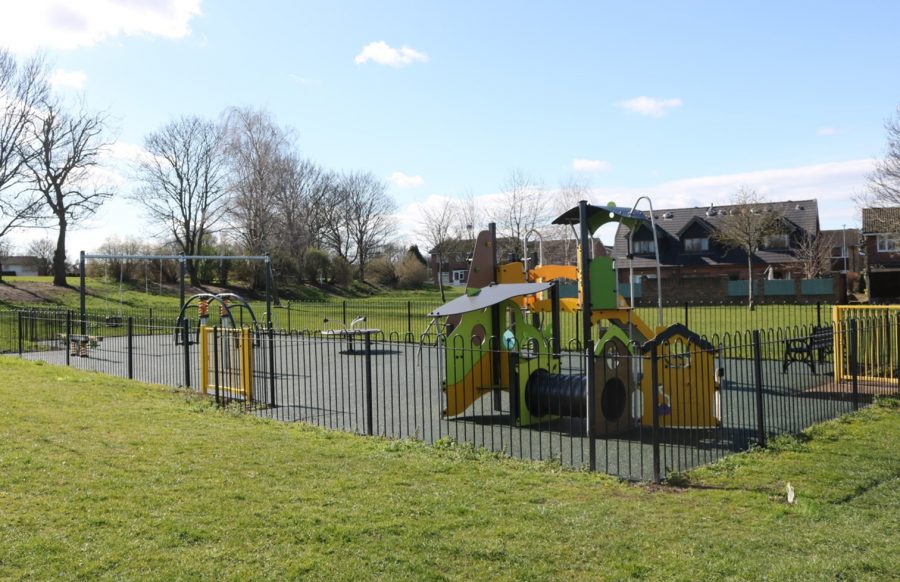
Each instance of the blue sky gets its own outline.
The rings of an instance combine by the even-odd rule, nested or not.
[[[391,182],[390,191],[398,203],[401,232],[411,233],[418,206],[468,191],[489,200],[512,170],[520,167],[552,188],[573,175],[593,186],[593,201],[630,205],[639,194],[652,195],[658,207],[723,203],[740,184],[757,187],[772,199],[819,198],[823,229],[857,222],[852,195],[863,190],[872,159],[884,153],[883,123],[900,103],[900,2],[339,2],[157,0],[4,2],[0,36],[19,55],[44,50],[56,73],[57,88],[109,112],[118,128],[118,160],[137,153],[145,135],[182,113],[215,117],[229,104],[265,107],[282,123],[294,127],[301,152],[332,169],[365,169]],[[123,200],[110,204],[93,223],[73,236],[72,248],[94,248],[106,235],[140,233],[140,215]],[[120,191],[129,189],[128,176],[120,176]]]

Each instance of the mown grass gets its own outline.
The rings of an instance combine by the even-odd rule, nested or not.
[[[779,442],[779,449],[730,457],[718,465],[686,475],[691,488],[649,487],[624,484],[602,475],[560,470],[556,465],[518,462],[447,441],[433,448],[413,442],[364,438],[219,411],[191,395],[103,376],[4,358],[0,414],[0,578],[233,579],[588,579],[888,579],[900,571],[896,525],[900,520],[900,486],[900,413],[896,405],[879,407],[811,429],[802,440]],[[798,503],[786,505],[782,489],[789,480],[797,490]]]

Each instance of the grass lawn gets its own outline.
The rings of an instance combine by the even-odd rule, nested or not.
[[[691,488],[659,488],[624,484],[602,475],[560,470],[552,465],[513,461],[447,442],[432,448],[416,443],[364,438],[218,411],[191,395],[109,377],[3,358],[0,417],[0,578],[259,579],[305,577],[335,579],[617,579],[637,577],[660,579],[888,579],[900,572],[900,548],[895,529],[900,520],[900,414],[896,401],[814,428],[803,439],[780,439],[773,450],[730,457],[719,464],[681,477]],[[796,505],[783,502],[785,481],[796,487]]]

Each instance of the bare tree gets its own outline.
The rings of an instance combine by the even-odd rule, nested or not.
[[[220,221],[227,199],[223,153],[224,135],[221,124],[196,117],[182,117],[171,122],[145,137],[145,147],[148,155],[141,158],[136,167],[136,178],[140,185],[132,198],[143,206],[151,219],[175,241],[177,250],[187,255],[198,255],[202,253],[202,242]],[[200,285],[195,261],[189,260],[184,263],[192,286]]]
[[[887,137],[887,151],[883,159],[878,160],[873,171],[868,178],[868,192],[862,195],[858,201],[862,207],[900,207],[900,107],[899,105],[893,118],[886,121],[885,126]],[[893,215],[888,213],[873,213],[872,218],[877,222],[878,229],[884,232],[900,232],[900,224],[896,224],[892,219]]]
[[[446,301],[442,272],[442,267],[447,257],[450,245],[458,239],[454,231],[459,223],[459,206],[452,200],[446,199],[437,206],[432,208],[426,207],[421,209],[418,232],[423,241],[429,245],[431,252],[436,257],[438,266],[438,282],[442,302]]]
[[[747,187],[741,187],[732,195],[727,214],[723,213],[711,238],[727,248],[741,250],[746,254],[748,271],[748,308],[753,310],[753,291],[752,286],[753,278],[752,265],[754,256],[759,250],[768,236],[779,233],[784,229],[780,213],[770,211],[767,207],[767,200],[755,190]]]
[[[282,129],[267,112],[248,108],[232,108],[226,114],[227,153],[231,176],[229,186],[232,196],[230,209],[234,232],[249,254],[270,254],[274,246],[276,210],[272,202],[290,188],[296,166],[290,132]],[[256,269],[254,283],[259,284],[260,270]]]
[[[358,267],[359,280],[364,280],[366,264],[382,245],[388,241],[394,224],[391,215],[396,207],[394,201],[386,192],[386,185],[370,173],[357,172],[345,175],[340,186],[344,209],[346,207],[346,231],[355,251]]]
[[[0,48],[0,241],[11,231],[34,218],[42,202],[37,194],[23,183],[27,176],[24,142],[28,137],[33,121],[35,106],[47,97],[48,87],[45,78],[46,69],[41,58],[33,58],[20,66],[10,52]],[[0,280],[2,280],[2,261],[0,261]]]
[[[578,205],[580,201],[589,199],[590,187],[586,181],[579,180],[573,176],[560,184],[558,192],[553,201],[552,206],[553,214],[558,216]],[[557,225],[549,227],[555,237],[564,241],[565,262],[569,262],[570,250],[572,253],[572,265],[578,260],[575,254],[578,243],[575,231],[570,225]]]
[[[47,236],[42,238],[33,240],[26,246],[26,254],[34,257],[37,261],[39,274],[44,275],[48,274],[52,267],[52,263],[56,245],[54,241]]]
[[[541,224],[546,222],[547,201],[541,182],[530,176],[521,170],[513,170],[508,177],[502,188],[503,197],[499,205],[493,209],[492,214],[502,236],[509,237],[522,245],[523,261],[527,255],[527,236]]]
[[[107,119],[102,113],[90,113],[84,110],[67,111],[58,103],[48,98],[38,104],[35,122],[24,150],[25,164],[30,171],[32,188],[41,196],[58,229],[57,241],[53,261],[53,285],[66,287],[66,236],[69,228],[94,214],[105,201],[113,195],[113,187],[98,182],[91,173],[100,166],[100,158],[111,143],[107,137]]]
[[[817,278],[830,270],[831,254],[831,248],[821,233],[817,236],[811,234],[807,234],[801,238],[795,251],[795,255],[799,261],[802,272],[804,278],[809,279]]]

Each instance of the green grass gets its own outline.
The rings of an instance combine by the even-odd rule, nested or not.
[[[682,476],[693,488],[631,486],[601,475],[561,470],[554,465],[517,462],[447,441],[431,449],[418,443],[358,437],[218,411],[191,395],[63,368],[4,359],[0,411],[0,579],[142,579],[480,579],[888,579],[900,571],[896,525],[900,520],[900,410],[885,405],[811,429],[803,439],[778,441],[778,450],[732,456],[712,467]],[[783,502],[783,488],[789,480],[799,496],[795,506]]]

